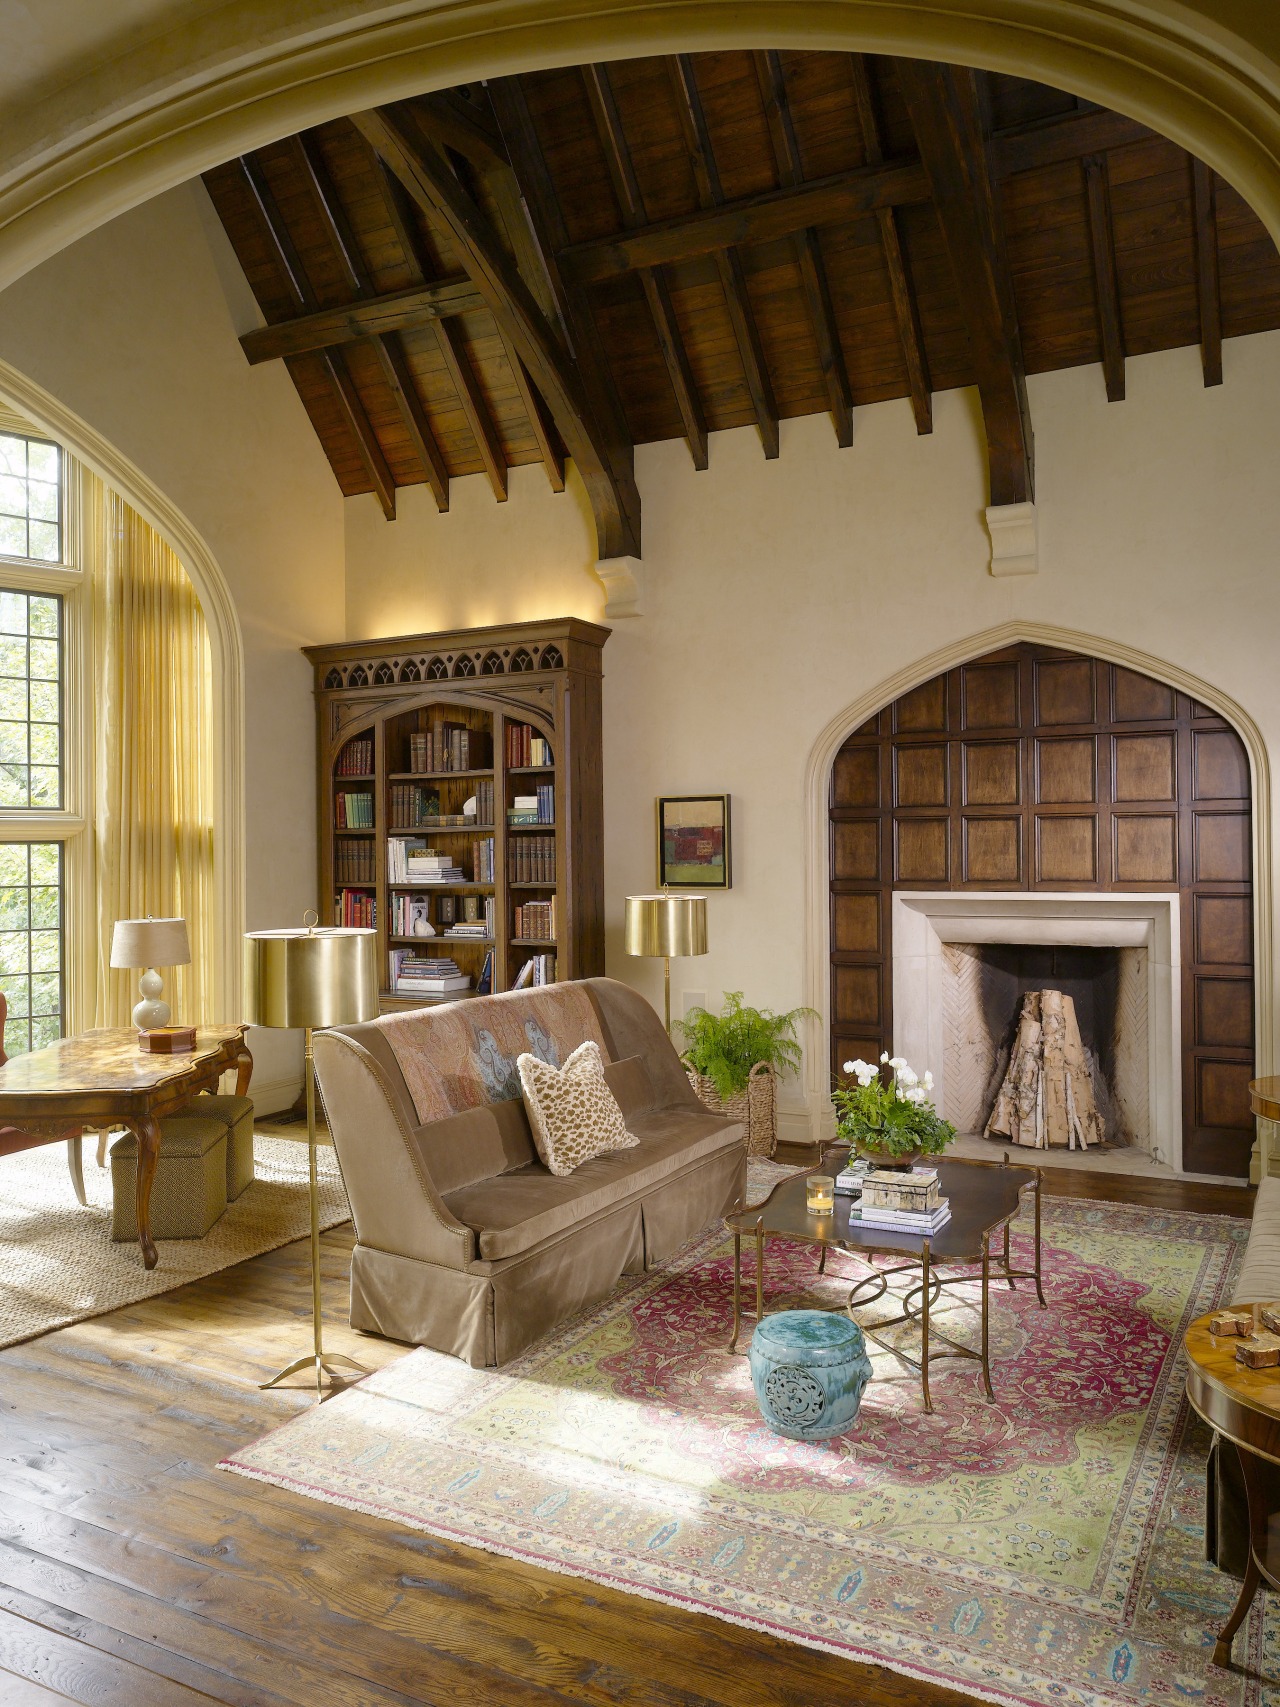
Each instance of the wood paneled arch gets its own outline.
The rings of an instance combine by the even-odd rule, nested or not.
[[[1251,786],[1248,757],[1238,733],[1217,713],[1164,682],[1102,659],[1040,645],[1017,644],[964,663],[903,694],[855,730],[837,752],[830,778],[831,1070],[854,1053],[872,1058],[893,1043],[891,901],[894,889],[1179,891],[1181,901],[1184,1165],[1190,1171],[1246,1175],[1253,1133],[1247,1094],[1254,1044]]]

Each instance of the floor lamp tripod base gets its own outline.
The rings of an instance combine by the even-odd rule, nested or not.
[[[267,1381],[260,1384],[260,1390],[269,1390],[304,1370],[313,1372],[318,1401],[327,1397],[326,1384],[340,1378],[345,1370],[362,1377],[372,1372],[356,1361],[343,1355],[325,1352],[322,1341],[322,1319],[318,1182],[315,1105],[315,1084],[311,1028],[305,1030],[305,1078],[309,1167],[310,1233],[312,1280],[313,1347],[311,1352],[296,1359]]]

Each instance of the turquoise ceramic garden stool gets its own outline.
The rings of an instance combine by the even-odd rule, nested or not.
[[[845,1315],[823,1311],[793,1310],[767,1316],[755,1329],[749,1355],[754,1391],[765,1422],[777,1434],[800,1440],[822,1440],[842,1434],[852,1425],[872,1370],[861,1329]]]

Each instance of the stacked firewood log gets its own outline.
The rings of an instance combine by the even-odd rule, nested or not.
[[[1044,990],[1025,994],[1010,1061],[985,1129],[985,1136],[1041,1149],[1056,1146],[1085,1149],[1103,1141],[1106,1126],[1095,1104],[1094,1092],[1072,998],[1060,991]]]

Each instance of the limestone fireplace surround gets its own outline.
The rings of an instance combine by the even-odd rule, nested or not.
[[[1145,948],[1149,1131],[1151,1151],[1174,1169],[1182,1169],[1181,1013],[1180,920],[1178,893],[1092,893],[897,891],[892,902],[894,1049],[920,1070],[928,1066],[935,1075],[935,1104],[946,1109],[944,988],[947,975],[942,948],[945,943]]]

